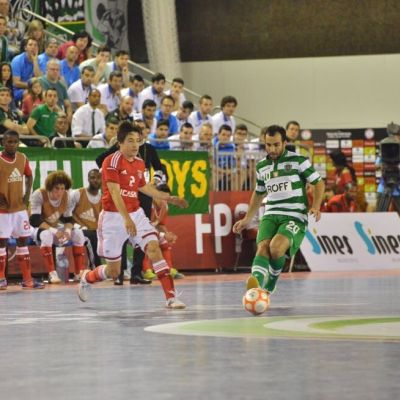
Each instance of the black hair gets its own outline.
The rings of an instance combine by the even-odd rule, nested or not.
[[[144,82],[144,80],[142,76],[137,74],[136,74],[132,76],[130,76],[129,80],[131,83],[135,81]]]
[[[83,31],[78,32],[73,35],[72,37],[72,41],[75,43],[80,38],[88,38],[88,44],[86,48],[89,48],[91,45],[93,40],[91,36],[88,32],[83,30]]]
[[[3,140],[7,137],[17,137],[19,141],[19,133],[17,131],[13,130],[6,130],[3,134]]]
[[[206,95],[202,95],[199,100],[199,103],[202,103],[203,100],[211,100],[212,102],[212,97],[210,95],[204,94]]]
[[[288,129],[290,125],[295,125],[299,127],[300,129],[300,125],[297,121],[293,120],[288,122],[287,122],[286,126],[286,130]]]
[[[235,131],[236,132],[238,130],[243,130],[247,132],[248,132],[248,128],[247,125],[243,124],[240,124],[236,126]]]
[[[164,100],[168,99],[172,101],[174,105],[175,103],[175,99],[170,95],[164,95],[161,100],[160,104],[161,104],[165,101]]]
[[[123,78],[123,76],[121,72],[119,71],[112,71],[109,76],[109,81],[113,81],[112,80],[114,77]]]
[[[190,111],[193,111],[194,110],[194,106],[193,102],[189,101],[191,100],[186,100],[182,103],[181,107],[184,109],[190,109]]]
[[[167,126],[169,129],[169,121],[167,120],[160,120],[158,121],[157,122],[157,128],[159,128],[161,126]]]
[[[348,168],[352,177],[353,182],[357,182],[356,175],[354,168],[348,163],[346,156],[342,151],[338,150],[333,150],[329,155],[335,167]]]
[[[184,80],[181,78],[177,77],[173,79],[172,82],[172,83],[176,82],[181,84],[184,85]]]
[[[231,96],[225,96],[221,99],[221,103],[220,105],[222,109],[226,104],[230,103],[234,103],[236,107],[237,105],[237,101],[235,97]]]
[[[157,107],[157,105],[155,101],[151,99],[148,99],[144,101],[142,105],[142,109],[145,109],[147,107]]]
[[[101,52],[107,52],[111,53],[111,50],[109,46],[105,45],[100,45],[102,46],[99,46],[97,50],[97,54],[99,54]]]
[[[83,68],[81,72],[82,75],[86,70],[87,70],[94,73],[95,71],[93,67],[93,66],[88,65],[84,67]]]
[[[287,140],[286,134],[286,130],[281,126],[277,125],[269,125],[265,130],[265,135],[268,136],[272,137],[275,136],[276,133],[279,133],[283,142]]]
[[[115,57],[118,57],[122,55],[128,55],[129,57],[129,53],[125,50],[119,50],[115,53]]]
[[[166,80],[164,75],[161,73],[157,73],[152,76],[151,81],[152,83],[161,81],[162,80]]]
[[[183,128],[193,129],[193,127],[191,123],[187,122],[183,124],[182,123],[180,130],[181,131],[183,131]]]
[[[139,128],[128,121],[123,121],[120,125],[118,129],[117,137],[117,141],[122,144],[125,140],[127,135],[134,132],[138,133],[140,137],[141,136],[141,132],[140,128]]]
[[[218,134],[222,132],[222,130],[226,130],[232,133],[232,129],[231,126],[227,125],[228,124],[225,124],[221,125],[218,131]]]

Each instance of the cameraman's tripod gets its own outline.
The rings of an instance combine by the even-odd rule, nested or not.
[[[394,187],[390,185],[386,187],[385,187],[384,191],[378,199],[376,211],[381,212],[387,212],[389,209],[390,205],[393,199],[393,202],[394,206],[397,212],[400,214],[400,197],[397,196],[393,197],[392,192],[393,194]]]

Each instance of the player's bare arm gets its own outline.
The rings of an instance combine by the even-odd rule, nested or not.
[[[325,185],[323,181],[321,180],[315,184],[314,187],[314,197],[313,203],[309,211],[309,214],[314,216],[316,221],[318,222],[321,218],[321,214],[320,210],[322,201],[323,201],[323,197],[325,189]]]
[[[259,194],[254,191],[253,193],[250,201],[248,210],[244,218],[236,222],[233,227],[233,232],[239,234],[251,220],[260,207],[261,206],[264,195]]]
[[[138,189],[140,190],[139,191],[153,198],[154,198],[167,201],[168,203],[179,207],[180,208],[187,208],[188,206],[188,202],[183,198],[181,198],[177,196],[171,196],[170,194],[157,190],[154,186],[150,184],[147,184]]]
[[[112,182],[107,182],[107,185],[116,208],[120,213],[124,219],[125,226],[127,231],[130,235],[135,236],[136,234],[136,227],[129,214],[127,210],[123,200],[120,193],[120,184]]]
[[[28,206],[29,200],[33,182],[33,177],[32,175],[30,176],[25,176],[25,192],[23,196],[23,201],[26,206]]]

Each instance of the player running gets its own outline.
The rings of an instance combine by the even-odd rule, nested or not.
[[[143,160],[137,157],[142,138],[140,129],[128,122],[123,122],[118,129],[117,139],[120,145],[120,150],[106,157],[102,165],[103,210],[100,214],[98,228],[98,254],[106,259],[107,265],[98,266],[92,271],[86,271],[82,276],[78,290],[78,294],[81,301],[88,301],[90,284],[110,278],[116,279],[120,272],[122,246],[128,238],[133,246],[138,245],[147,254],[160,281],[166,297],[166,307],[172,309],[182,309],[186,306],[177,297],[168,264],[163,257],[159,245],[157,232],[143,212],[138,199],[138,191],[152,197],[164,200],[179,207],[187,207],[186,200],[157,190],[155,187],[145,182],[145,166]]]
[[[19,136],[17,132],[8,129],[3,136],[3,143],[4,149],[0,154],[0,290],[7,290],[7,281],[5,277],[5,270],[7,258],[6,248],[7,244],[7,239],[11,237],[17,238],[17,244],[16,253],[19,266],[20,266],[23,278],[22,289],[43,289],[45,284],[33,280],[31,274],[31,265],[29,251],[27,245],[28,239],[30,236],[30,227],[27,206],[32,185],[33,180],[32,173],[28,160],[25,155],[17,151],[19,143]],[[25,194],[23,191],[23,183],[25,175]]]
[[[257,250],[252,267],[252,274],[247,281],[247,290],[258,287],[264,288],[269,295],[274,291],[279,276],[285,263],[285,254],[290,249],[290,257],[296,254],[306,233],[308,213],[314,216],[317,222],[320,218],[320,208],[324,192],[324,184],[320,176],[313,168],[308,158],[285,149],[286,141],[286,132],[284,128],[276,125],[272,125],[264,130],[267,157],[257,164],[256,169],[257,184],[250,201],[248,210],[244,218],[236,222],[233,227],[233,232],[240,233],[252,219],[266,197],[265,212],[260,224],[257,237]],[[314,186],[313,204],[308,211],[306,191],[306,181]]]

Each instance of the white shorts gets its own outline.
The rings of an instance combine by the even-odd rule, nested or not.
[[[97,231],[98,241],[98,246],[97,251],[99,256],[103,257],[110,260],[118,260],[121,256],[122,249],[123,245],[128,238],[134,248],[137,244],[144,251],[147,244],[153,240],[158,241],[158,236],[157,232],[144,213],[143,209],[139,208],[138,210],[129,214],[136,227],[137,232],[135,236],[130,236],[126,230],[123,218],[119,212],[101,211],[99,218]]]
[[[17,239],[21,237],[29,237],[31,230],[28,214],[26,210],[16,212],[12,213],[0,213],[0,238],[5,239],[12,237]]]

